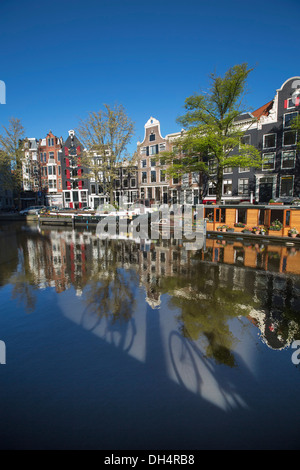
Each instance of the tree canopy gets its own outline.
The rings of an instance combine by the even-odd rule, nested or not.
[[[10,118],[8,126],[2,126],[3,130],[2,134],[0,134],[0,163],[2,179],[1,184],[6,189],[15,189],[19,194],[22,188],[23,176],[23,171],[22,164],[24,156],[22,141],[25,130],[20,120],[16,118]]]
[[[113,194],[114,182],[117,177],[116,169],[120,167],[122,162],[127,155],[127,147],[130,142],[134,132],[134,123],[127,115],[123,106],[117,104],[113,106],[104,103],[104,109],[96,112],[90,112],[87,118],[80,121],[77,132],[80,139],[85,148],[85,153],[80,163],[88,169],[88,177],[97,183],[101,183],[109,194],[111,202],[113,201]],[[94,154],[101,158],[93,158]]]
[[[245,112],[243,101],[246,88],[247,79],[251,70],[246,63],[230,68],[222,78],[213,73],[209,76],[211,84],[208,92],[196,93],[184,100],[186,113],[176,120],[183,126],[182,134],[175,140],[173,150],[165,154],[170,166],[168,172],[172,177],[189,172],[199,172],[206,175],[213,184],[217,198],[217,202],[221,201],[222,194],[223,172],[226,167],[261,167],[261,153],[254,147],[242,141],[247,129],[238,126],[238,117]]]

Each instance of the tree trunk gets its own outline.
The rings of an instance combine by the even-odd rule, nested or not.
[[[217,204],[221,204],[222,200],[222,196],[223,178],[223,168],[220,172],[220,169],[218,169],[217,179],[216,192],[216,202]]]

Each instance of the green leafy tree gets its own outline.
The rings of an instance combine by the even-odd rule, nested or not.
[[[110,203],[113,204],[113,197],[114,183],[118,176],[118,171],[125,157],[129,158],[127,151],[127,147],[130,142],[134,132],[134,123],[127,115],[123,105],[117,105],[111,106],[104,103],[104,109],[97,112],[90,112],[86,120],[81,120],[77,132],[79,137],[85,148],[84,154],[81,160],[81,164],[89,171],[85,176],[97,183],[102,185],[110,196]],[[93,154],[96,154],[96,159]]]
[[[23,139],[25,130],[18,118],[11,118],[7,127],[3,126],[2,125],[3,131],[0,135],[0,167],[2,178],[1,182],[4,188],[13,190],[18,194],[19,206],[20,204],[20,194],[22,189],[23,177],[23,162],[24,156],[22,139]]]
[[[247,130],[241,128],[238,124],[237,118],[244,112],[243,103],[247,78],[252,69],[248,68],[247,63],[231,67],[222,78],[214,74],[210,74],[211,84],[208,93],[196,93],[185,100],[186,113],[177,120],[184,128],[180,135],[175,141],[173,150],[164,154],[169,164],[168,174],[173,177],[190,172],[204,174],[213,182],[218,204],[221,201],[224,169],[228,167],[247,167],[260,168],[262,163],[260,152],[253,146],[243,143],[243,137]],[[202,186],[204,180],[200,177],[200,185]]]

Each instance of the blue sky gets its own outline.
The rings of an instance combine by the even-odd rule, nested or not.
[[[299,74],[298,55],[299,31],[299,0],[242,2],[233,0],[224,1],[216,0],[205,1],[197,0],[148,2],[141,0],[54,0],[50,2],[10,0],[0,0],[0,80],[5,81],[7,89],[7,105],[0,105],[0,125],[6,125],[11,116],[21,119],[28,137],[44,137],[50,129],[58,136],[67,137],[68,130],[76,128],[80,118],[85,118],[89,111],[97,111],[105,104],[121,103],[136,125],[136,132],[128,151],[134,151],[138,140],[143,140],[145,122],[152,116],[160,120],[162,136],[180,129],[175,120],[182,112],[185,98],[208,87],[211,71],[222,76],[229,67],[244,62],[256,68],[249,76],[247,101],[249,109],[255,109],[272,99],[284,81]]]

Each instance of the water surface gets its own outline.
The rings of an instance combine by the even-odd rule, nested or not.
[[[99,240],[92,230],[45,229],[32,225],[13,224],[0,227],[0,339],[6,344],[6,365],[0,365],[0,448],[5,449],[159,449],[299,449],[299,415],[300,369],[292,360],[294,340],[299,339],[300,252],[293,246],[252,243],[209,238],[201,251],[187,251],[182,241]]]

